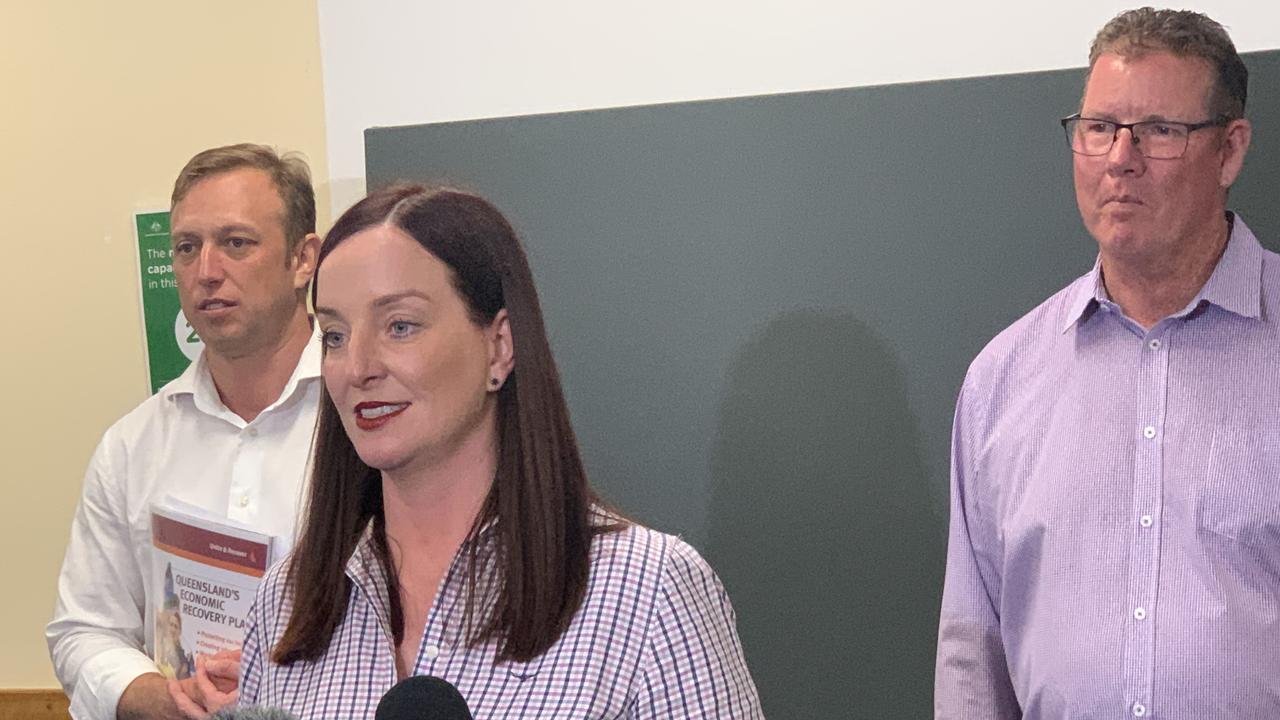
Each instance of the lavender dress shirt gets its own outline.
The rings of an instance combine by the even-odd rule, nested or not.
[[[1157,718],[1164,720],[1280,717],[1280,317],[1280,255],[1265,250],[1239,217],[1228,216],[1233,228],[1223,256],[1202,290],[1186,308],[1145,331],[1106,297],[1098,266],[1006,329],[981,352],[969,370],[959,398],[953,431],[950,534],[936,668],[935,717],[997,719]]]

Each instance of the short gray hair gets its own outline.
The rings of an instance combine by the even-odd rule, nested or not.
[[[1100,55],[1110,52],[1128,58],[1139,57],[1149,52],[1164,51],[1179,57],[1203,59],[1213,68],[1216,78],[1209,102],[1209,110],[1214,118],[1237,119],[1243,117],[1247,98],[1248,71],[1225,28],[1204,14],[1185,10],[1158,9],[1144,7],[1123,12],[1112,19],[1097,33],[1091,45],[1089,59],[1090,73]]]

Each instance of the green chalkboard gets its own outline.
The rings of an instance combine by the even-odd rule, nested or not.
[[[1084,71],[1075,70],[369,130],[365,135],[369,187],[401,179],[448,183],[480,191],[508,214],[527,242],[589,473],[607,497],[652,526],[685,535],[719,571],[737,608],[741,637],[770,718],[930,718],[933,660],[944,561],[949,432],[954,399],[969,361],[995,333],[1090,267],[1096,250],[1076,215],[1068,152],[1057,120],[1077,107]],[[1280,245],[1280,51],[1249,55],[1254,145],[1232,202],[1271,249]]]

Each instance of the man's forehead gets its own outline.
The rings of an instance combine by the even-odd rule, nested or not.
[[[1182,53],[1165,47],[1133,44],[1119,44],[1101,51],[1091,64],[1091,70],[1104,62],[1119,62],[1132,65],[1155,64],[1169,63],[1185,67],[1188,73],[1196,72],[1191,68],[1199,68],[1211,74],[1214,68],[1212,63],[1206,58],[1198,55]]]
[[[1105,52],[1097,58],[1090,70],[1083,98],[1082,111],[1092,116],[1099,112],[1128,113],[1127,119],[1134,121],[1146,119],[1187,119],[1167,117],[1170,112],[1176,115],[1191,112],[1199,113],[1206,109],[1214,86],[1212,67],[1203,58],[1177,55],[1169,51],[1152,49],[1141,52]]]
[[[269,214],[283,221],[285,214],[284,204],[279,192],[269,174],[257,168],[243,167],[219,172],[200,179],[193,184],[181,200],[174,204],[171,213],[175,223],[194,215],[200,216],[207,222],[220,222],[232,223],[247,216]]]
[[[236,235],[256,236],[263,232],[263,228],[257,224],[233,220],[225,220],[218,218],[205,218],[201,220],[190,222],[174,222],[171,231],[171,237],[175,240],[183,238],[194,238],[204,235],[215,237],[222,237]]]

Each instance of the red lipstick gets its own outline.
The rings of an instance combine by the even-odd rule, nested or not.
[[[354,409],[355,420],[358,428],[365,431],[376,430],[391,421],[409,407],[409,403],[393,403],[369,401],[357,404]]]

